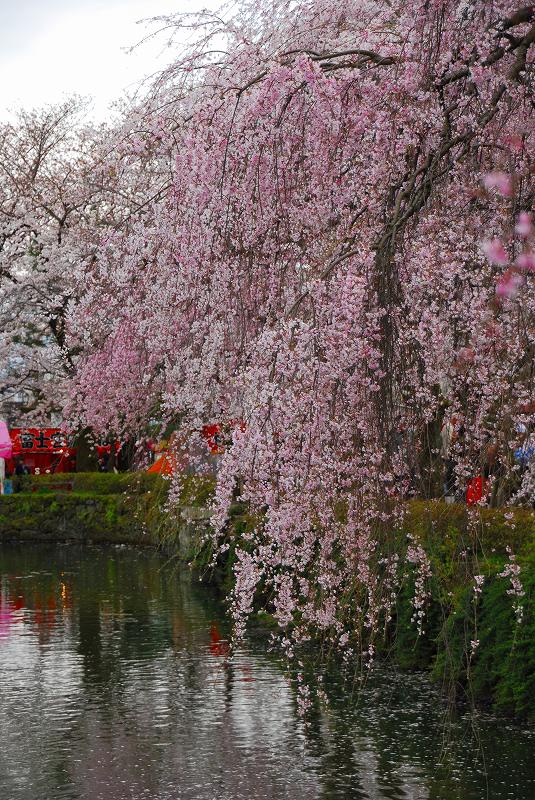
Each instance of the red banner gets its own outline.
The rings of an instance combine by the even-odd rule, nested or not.
[[[30,473],[75,472],[76,460],[76,450],[69,446],[70,442],[66,433],[58,428],[14,428],[9,431],[13,446],[13,455],[6,465],[9,472],[14,472],[17,463],[22,463]]]

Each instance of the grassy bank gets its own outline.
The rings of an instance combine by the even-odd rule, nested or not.
[[[389,633],[388,642],[395,661],[405,668],[427,668],[451,698],[464,698],[502,713],[519,718],[535,720],[535,511],[522,509],[485,509],[470,511],[462,506],[447,506],[441,503],[413,502],[409,511],[406,526],[423,544],[431,560],[432,576],[428,583],[429,597],[425,623],[425,634],[419,637],[411,620],[413,609],[410,583],[398,596],[394,626]],[[510,573],[519,567],[520,593],[515,592]],[[474,574],[482,577],[480,591],[473,580]]]
[[[426,583],[428,596],[422,634],[420,636],[414,621],[414,582],[409,575],[397,595],[392,620],[385,629],[383,639],[374,642],[379,657],[392,659],[403,670],[423,669],[429,672],[451,699],[463,699],[521,719],[535,720],[535,512],[523,509],[469,509],[461,505],[450,505],[437,501],[413,501],[408,506],[403,530],[394,532],[392,537],[400,545],[400,555],[408,534],[423,545],[430,559],[432,576]],[[215,568],[210,567],[213,553],[209,543],[196,554],[195,562],[200,574],[227,592],[233,587],[232,570],[236,543],[247,549],[248,543],[241,535],[253,526],[253,520],[237,506],[228,527],[228,549],[224,559],[219,559]],[[523,595],[518,598],[511,593],[511,578],[502,575],[512,563],[518,564]],[[273,621],[269,597],[257,596],[256,612],[261,619]],[[482,576],[480,591],[476,591],[473,578],[476,574]],[[515,555],[514,563],[510,561],[509,551]]]
[[[92,473],[74,475],[28,476],[21,481],[19,492],[0,498],[0,537],[4,539],[35,540],[72,540],[82,542],[100,542],[153,544],[158,541],[159,530],[165,523],[162,507],[166,497],[166,487],[158,476],[114,475]]]

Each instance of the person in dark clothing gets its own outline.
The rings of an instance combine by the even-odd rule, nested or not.
[[[16,459],[14,471],[13,487],[15,492],[20,492],[22,488],[22,481],[23,477],[26,473],[25,470],[25,466],[20,456]]]

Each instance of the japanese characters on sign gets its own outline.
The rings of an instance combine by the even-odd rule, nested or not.
[[[34,451],[55,450],[68,447],[66,434],[60,430],[56,429],[33,429],[28,429],[12,430],[12,434],[15,434],[14,439],[15,448],[19,447],[21,451]]]

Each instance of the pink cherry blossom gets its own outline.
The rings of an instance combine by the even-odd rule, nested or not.
[[[457,352],[457,356],[459,360],[465,364],[473,364],[475,357],[475,353],[472,347],[461,347]]]
[[[486,241],[482,243],[482,249],[489,262],[492,264],[503,266],[509,263],[509,259],[502,242],[496,238],[495,239]]]
[[[377,638],[394,615],[395,598],[405,580],[414,588],[414,625],[423,632],[432,564],[423,543],[401,533],[410,497],[441,498],[447,464],[459,495],[484,467],[503,488],[516,482],[511,456],[519,434],[514,424],[532,398],[529,364],[535,320],[531,230],[522,214],[514,231],[513,209],[530,209],[535,138],[529,6],[517,18],[507,0],[456,2],[349,0],[341,6],[329,0],[244,0],[232,12],[169,17],[164,25],[189,43],[115,127],[81,134],[55,150],[32,183],[36,135],[17,138],[10,128],[3,137],[5,174],[0,186],[5,242],[0,254],[8,321],[2,343],[5,360],[14,345],[28,364],[28,373],[60,375],[63,412],[73,425],[139,440],[147,428],[172,431],[189,453],[189,468],[207,468],[201,429],[217,422],[225,432],[225,451],[218,456],[210,538],[217,558],[235,551],[231,610],[238,634],[260,602],[278,619],[288,651],[315,634],[370,662]],[[36,313],[46,359],[35,364],[28,334],[24,346],[10,332],[22,317],[26,334]],[[248,529],[235,542],[229,520],[237,497],[248,509]],[[535,496],[535,479],[526,469],[518,495],[529,505]],[[171,480],[171,502],[180,495],[181,475]],[[9,289],[17,291],[17,303],[8,303]],[[7,172],[12,160],[16,165],[15,181]]]
[[[523,282],[523,278],[519,273],[509,269],[499,280],[496,287],[496,295],[502,298],[514,298],[517,294]]]
[[[535,272],[535,253],[530,251],[520,254],[516,260],[516,263],[520,269],[524,270],[528,272]]]
[[[399,536],[408,497],[441,495],[444,486],[434,480],[448,454],[460,494],[492,451],[497,476],[510,474],[515,413],[531,394],[522,353],[530,352],[535,300],[531,276],[512,269],[498,276],[518,252],[508,196],[518,209],[529,207],[529,156],[535,145],[531,85],[523,76],[532,58],[532,44],[510,50],[511,37],[524,37],[525,23],[509,23],[511,8],[504,0],[471,2],[470,13],[458,13],[458,3],[349,0],[342,9],[328,0],[287,2],[243,2],[234,16],[169,17],[168,26],[188,25],[190,45],[160,77],[140,107],[130,109],[100,168],[115,177],[121,220],[102,223],[93,258],[82,262],[78,292],[70,307],[69,334],[80,349],[70,387],[72,418],[98,429],[135,433],[147,418],[177,426],[200,461],[198,431],[204,423],[238,421],[219,460],[212,519],[214,548],[223,558],[232,544],[237,546],[231,608],[238,634],[258,602],[268,602],[292,653],[294,643],[318,634],[369,660],[382,625],[392,617],[395,594],[409,574],[415,586],[414,625],[423,632],[431,564],[422,544]],[[233,543],[227,517],[238,493],[257,525]],[[517,294],[525,324],[518,324],[518,303],[507,302]],[[178,496],[181,476],[174,477],[171,493]]]
[[[518,217],[517,222],[515,226],[515,231],[521,236],[526,238],[533,235],[534,229],[531,215],[526,212],[521,212]]]
[[[483,176],[483,183],[487,189],[496,189],[501,194],[506,197],[511,197],[513,192],[511,176],[504,172],[498,171],[493,171]]]

